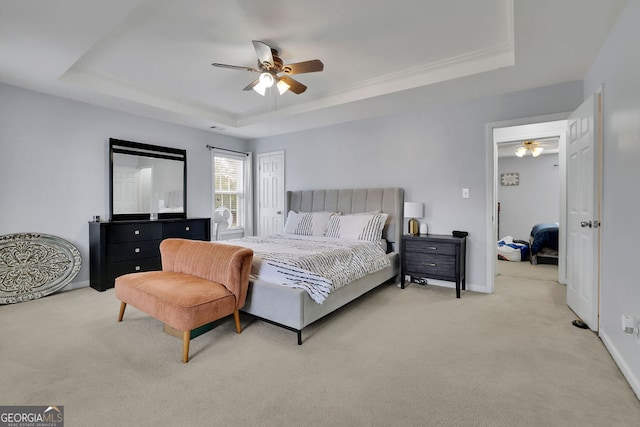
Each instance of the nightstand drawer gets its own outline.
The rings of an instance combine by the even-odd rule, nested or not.
[[[456,258],[448,255],[427,255],[411,252],[405,254],[406,271],[408,275],[418,275],[422,274],[436,276],[443,276],[455,278],[456,274]]]
[[[456,244],[444,242],[424,240],[406,240],[405,243],[407,252],[414,252],[426,254],[455,255],[456,251]]]

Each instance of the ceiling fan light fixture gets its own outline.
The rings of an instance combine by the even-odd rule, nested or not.
[[[266,88],[262,83],[258,83],[257,85],[253,86],[253,90],[257,92],[259,94],[263,96],[265,96]]]
[[[524,157],[529,151],[533,157],[537,157],[541,155],[544,149],[539,142],[531,140],[532,141],[524,141],[520,147],[515,150],[514,154],[519,157]]]
[[[260,75],[259,80],[260,78],[260,84],[264,85],[265,88],[268,88],[274,85],[274,77],[269,73],[265,72]]]
[[[515,154],[518,157],[522,157],[526,154],[527,150],[528,149],[523,146],[521,146],[516,149]]]
[[[280,95],[284,94],[291,86],[289,84],[282,80],[279,80],[277,84],[278,85],[276,85]]]
[[[533,157],[538,157],[543,151],[543,147],[539,146],[537,146],[535,147],[530,149]]]
[[[267,72],[263,72],[259,77],[258,82],[254,87],[253,85],[253,90],[260,94],[265,97],[266,89],[273,86],[274,82],[274,76]]]

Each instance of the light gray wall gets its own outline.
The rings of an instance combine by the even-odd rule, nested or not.
[[[284,150],[286,161],[286,186],[288,190],[330,188],[365,187],[403,187],[406,201],[425,202],[425,220],[429,225],[430,233],[449,234],[454,230],[469,231],[467,274],[468,289],[487,291],[486,276],[486,211],[487,196],[485,186],[487,173],[486,158],[486,124],[498,121],[571,111],[579,105],[583,91],[581,81],[559,85],[498,96],[418,108],[408,112],[251,141],[256,153]],[[462,199],[462,188],[470,188],[470,199]],[[425,93],[425,102],[429,102],[429,89]],[[455,86],[457,82],[451,82],[447,85]]]
[[[640,199],[638,187],[640,180],[640,62],[637,42],[640,38],[640,0],[629,0],[618,21],[585,78],[585,97],[596,91],[604,82],[603,127],[603,186],[601,243],[600,322],[600,336],[636,393],[640,398],[640,341],[633,336],[622,333],[621,315],[630,315],[640,320],[640,287],[637,268],[638,250]]]
[[[532,226],[539,223],[554,223],[559,222],[559,212],[560,182],[558,162],[558,154],[544,154],[536,158],[529,156],[520,158],[516,157],[508,157],[500,158],[498,162],[498,176],[504,173],[519,172],[519,186],[503,186],[498,183],[498,198],[500,209],[499,239],[509,235],[516,239],[528,241]]]
[[[0,84],[0,235],[21,232],[38,232],[59,236],[73,243],[80,251],[83,262],[82,268],[70,287],[88,286],[89,273],[88,222],[94,214],[108,219],[109,201],[108,141],[110,137],[183,149],[187,149],[188,179],[187,213],[191,217],[211,217],[211,164],[207,144],[242,150],[246,149],[246,141],[162,122]]]

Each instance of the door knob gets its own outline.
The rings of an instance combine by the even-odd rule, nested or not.
[[[592,222],[590,221],[581,221],[580,225],[582,225],[580,226],[584,228],[588,227],[591,228],[592,226]]]

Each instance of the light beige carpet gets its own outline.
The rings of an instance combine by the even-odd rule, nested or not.
[[[124,322],[116,323],[118,304],[112,290],[102,293],[87,288],[49,296],[43,299],[0,308],[0,353],[2,357],[1,405],[64,405],[66,426],[365,426],[638,426],[640,418],[640,404],[596,334],[571,326],[574,316],[565,303],[565,287],[555,282],[503,274],[497,278],[495,295],[467,292],[458,300],[453,289],[415,285],[403,290],[386,284],[303,332],[304,345],[297,346],[295,333],[243,316],[244,333],[236,335],[232,318],[192,341],[190,363],[181,363],[181,340],[163,333],[161,323],[128,306]]]

